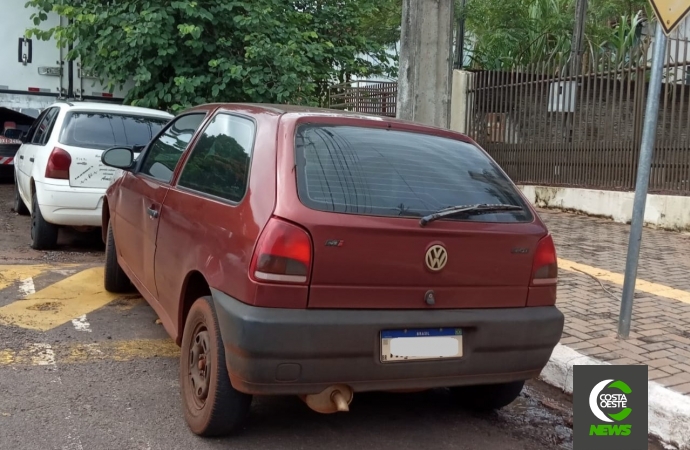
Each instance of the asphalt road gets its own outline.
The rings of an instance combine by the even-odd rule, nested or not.
[[[320,416],[295,397],[255,398],[248,423],[239,435],[224,439],[201,439],[189,432],[183,418],[178,394],[178,348],[169,340],[152,309],[137,296],[119,297],[105,293],[102,288],[103,247],[96,235],[62,232],[58,251],[40,252],[29,249],[29,219],[11,212],[12,185],[0,183],[0,449],[210,449],[221,448],[244,449],[418,449],[422,448],[499,450],[572,449],[572,406],[568,397],[539,382],[531,382],[517,401],[498,413],[480,414],[462,410],[443,389],[415,394],[356,394],[350,412]]]

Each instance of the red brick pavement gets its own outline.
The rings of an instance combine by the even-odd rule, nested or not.
[[[690,304],[640,291],[635,294],[631,334],[628,340],[619,340],[616,336],[622,285],[602,281],[603,286],[591,276],[580,272],[561,270],[559,274],[558,305],[566,317],[566,325],[561,343],[593,357],[615,364],[647,364],[649,368],[649,379],[690,396]],[[540,214],[554,236],[559,258],[622,274],[625,270],[629,226],[602,219],[567,213],[542,210]],[[644,232],[638,274],[639,279],[690,292],[690,235],[646,228]]]

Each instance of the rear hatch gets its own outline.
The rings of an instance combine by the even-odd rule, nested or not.
[[[4,107],[0,107],[0,165],[8,166],[13,164],[15,155],[23,143],[18,137],[29,129],[34,120],[30,115]]]
[[[20,140],[10,139],[0,135],[0,165],[9,165],[13,164],[13,160],[16,154],[22,143]]]
[[[514,185],[485,153],[473,144],[438,136],[377,128],[309,124],[298,127],[296,139],[297,184],[300,201],[309,209],[321,211],[297,220],[310,233],[313,243],[313,258],[309,292],[309,308],[476,308],[525,306],[532,275],[532,265],[537,244],[548,232],[533,215]],[[509,205],[520,208],[510,211],[457,214],[421,225],[420,218],[451,206],[476,204]]]
[[[71,155],[71,164],[69,170],[69,178],[70,186],[82,188],[108,188],[111,178],[116,174],[117,169],[103,165],[101,161],[101,155],[104,150],[116,146],[142,146],[148,144],[151,140],[167,123],[170,119],[159,117],[92,111],[83,111],[75,110],[67,113],[59,138],[59,146]]]

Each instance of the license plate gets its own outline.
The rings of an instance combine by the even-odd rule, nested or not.
[[[460,358],[463,354],[462,330],[458,328],[435,328],[429,329],[386,330],[381,332],[381,362],[392,362],[416,360],[434,360]]]

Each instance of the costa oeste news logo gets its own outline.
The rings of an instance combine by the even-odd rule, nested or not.
[[[620,380],[607,379],[599,383],[592,389],[589,399],[589,405],[591,410],[595,417],[601,421],[609,423],[624,421],[631,413],[632,409],[627,406],[628,400],[626,395],[631,394],[632,391],[626,383]],[[616,425],[605,424],[599,425],[592,424],[590,427],[589,435],[617,435],[628,436],[631,432],[632,425],[628,424]],[[621,391],[621,393],[601,393],[604,388],[611,389],[616,389]],[[603,412],[612,410],[617,412]]]
[[[646,450],[648,446],[647,399],[648,393],[647,366],[639,365],[618,366],[614,365],[599,365],[595,366],[574,366],[573,375],[573,450]]]

